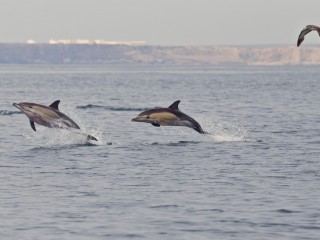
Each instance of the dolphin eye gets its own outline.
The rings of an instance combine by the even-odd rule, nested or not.
[[[29,108],[32,108],[32,106],[29,106]]]
[[[151,117],[149,115],[145,117],[148,119]]]

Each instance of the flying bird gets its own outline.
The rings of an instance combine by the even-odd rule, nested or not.
[[[300,32],[297,43],[297,47],[301,46],[300,45],[304,40],[304,36],[310,32],[314,30],[318,32],[318,33],[320,37],[320,27],[313,25],[308,25]]]

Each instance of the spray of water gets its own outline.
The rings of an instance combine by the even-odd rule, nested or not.
[[[195,139],[198,141],[203,141],[207,138],[209,141],[220,142],[242,142],[251,141],[249,135],[249,131],[244,127],[236,120],[232,122],[230,121],[225,121],[213,119],[209,117],[205,116],[196,116],[195,119],[199,122],[203,129],[207,134],[200,134],[189,128],[183,127],[173,127],[168,131],[168,127],[161,129],[165,132],[169,132],[171,136],[179,136],[180,139],[182,135],[184,140],[194,141]]]
[[[84,145],[110,145],[111,143],[107,137],[103,133],[103,128],[100,126],[93,128],[92,126],[93,124],[80,119],[72,112],[69,111],[65,113],[72,118],[81,128],[81,130],[77,129],[65,129],[49,128],[37,125],[37,131],[35,132],[30,131],[25,133],[24,136],[30,141],[37,145],[46,146],[50,147],[51,146],[61,146]],[[94,137],[99,141],[90,140],[88,137],[89,134]]]
[[[102,145],[104,144],[100,141],[93,141],[86,138],[88,137],[81,132],[79,131],[74,131],[62,129],[58,129],[39,127],[36,132],[31,132],[25,133],[25,135],[26,139],[36,145],[45,146],[60,146],[83,145]]]
[[[207,118],[201,117],[200,116],[199,121],[205,131],[209,133],[207,136],[215,141],[220,142],[238,142],[249,141],[249,133],[247,129],[241,125],[238,121],[230,122],[218,120],[214,120]]]

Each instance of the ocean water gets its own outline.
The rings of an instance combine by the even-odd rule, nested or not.
[[[145,66],[29,65],[0,65],[0,239],[198,239],[291,239],[320,239],[320,66],[284,66],[280,67],[236,66],[229,67]],[[96,136],[99,142],[89,142],[79,134],[57,129],[51,129],[36,125],[37,132],[33,131],[26,116],[11,105],[15,102],[32,102],[47,105],[61,99],[60,110],[77,122],[83,132]],[[202,135],[191,129],[183,127],[154,127],[150,124],[130,122],[136,115],[149,108],[168,106],[176,100],[181,100],[180,109],[197,120],[210,135]]]

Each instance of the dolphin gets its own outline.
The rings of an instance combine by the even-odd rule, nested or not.
[[[156,108],[145,111],[141,113],[135,118],[132,119],[132,121],[137,122],[143,122],[150,123],[154,126],[158,127],[163,126],[183,126],[191,128],[198,132],[202,134],[208,134],[202,128],[198,122],[192,118],[181,111],[179,110],[178,106],[181,100],[177,100],[167,108]]]
[[[23,102],[18,104],[13,102],[13,105],[24,113],[29,118],[31,127],[36,132],[35,123],[51,128],[72,129],[80,129],[80,127],[70,118],[61,112],[60,112],[58,107],[61,100],[57,100],[52,103],[49,107],[47,106],[34,103]],[[96,138],[90,135],[85,134],[88,140],[98,141]]]

